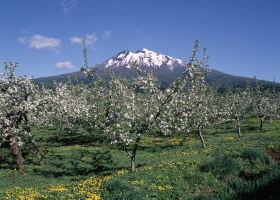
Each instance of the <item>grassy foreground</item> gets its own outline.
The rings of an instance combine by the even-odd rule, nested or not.
[[[0,148],[0,199],[91,199],[95,200],[104,199],[207,199],[280,199],[280,169],[279,165],[280,159],[280,121],[266,122],[263,133],[258,131],[258,120],[252,119],[242,125],[242,137],[238,138],[234,129],[235,125],[231,123],[205,130],[206,149],[202,149],[199,139],[195,133],[191,133],[184,135],[171,135],[166,137],[158,136],[150,136],[143,139],[137,158],[138,170],[132,174],[128,171],[129,159],[124,151],[109,146],[94,134],[90,135],[84,132],[77,134],[68,134],[55,130],[37,130],[35,136],[42,147],[45,157],[45,162],[43,166],[38,165],[35,154],[31,149],[31,144],[26,144],[23,150],[26,164],[26,172],[22,176],[16,171],[6,148]]]

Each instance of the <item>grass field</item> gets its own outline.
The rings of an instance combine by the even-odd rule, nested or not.
[[[35,136],[45,155],[43,167],[37,164],[36,155],[31,149],[31,144],[26,144],[23,150],[26,164],[25,174],[21,175],[17,172],[7,149],[3,147],[0,151],[0,199],[119,199],[259,199],[280,199],[280,174],[279,162],[280,156],[280,121],[266,122],[263,133],[258,131],[258,119],[251,119],[242,125],[242,137],[238,138],[232,123],[224,124],[205,131],[206,148],[202,149],[199,139],[195,132],[184,135],[157,136],[151,135],[143,138],[137,157],[138,168],[136,173],[129,173],[129,159],[125,152],[108,145],[98,136],[84,132],[77,134],[69,134],[56,130],[36,130]]]

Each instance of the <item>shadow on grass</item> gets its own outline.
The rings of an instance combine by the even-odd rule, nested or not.
[[[0,148],[0,169],[14,169],[16,168],[16,164],[14,158],[12,157],[8,146],[6,144],[4,145]]]
[[[242,129],[243,127],[243,131],[258,131],[259,133],[259,127],[257,126],[243,126]]]
[[[153,153],[158,152],[162,152],[167,150],[171,150],[184,146],[184,144],[160,144],[162,145],[152,146],[148,146],[140,145],[138,149],[144,151],[152,153],[155,152]]]
[[[49,137],[47,138],[46,142],[49,143],[56,143],[60,145],[67,146],[79,144],[85,145],[90,144],[103,143],[106,139],[104,135],[104,134],[97,133],[79,132],[70,132],[62,131],[58,133],[55,133]]]
[[[276,164],[274,168],[269,172],[260,173],[260,176],[263,176],[264,178],[268,178],[268,180],[265,184],[261,184],[259,187],[254,190],[250,192],[242,192],[237,195],[237,199],[256,200],[280,200],[280,174],[279,170],[280,158],[280,150],[269,150],[268,153],[271,158],[274,162]],[[259,177],[256,177],[252,176],[253,180],[254,179]],[[275,178],[270,178],[273,177]]]
[[[0,165],[4,163],[5,161],[4,156],[3,158],[0,154]]]
[[[280,178],[269,181],[271,182],[265,185],[264,185],[256,190],[253,191],[249,193],[241,193],[237,195],[237,199],[244,200],[279,200],[280,198]]]
[[[70,154],[63,154],[47,156],[45,160],[45,165],[34,169],[34,173],[40,175],[47,177],[52,177],[73,176],[85,176],[91,174],[96,174],[100,175],[106,173],[109,171],[115,170],[115,166],[110,151],[98,151],[92,152],[79,150]]]

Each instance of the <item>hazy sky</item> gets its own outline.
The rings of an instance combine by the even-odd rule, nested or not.
[[[256,75],[260,79],[273,80],[274,76],[276,81],[280,83],[280,0],[275,0],[0,0],[0,61],[16,61],[20,63],[19,73],[37,77],[59,74],[78,70],[82,64],[82,53],[81,38],[86,36],[89,49],[89,62],[95,65],[113,56],[123,50],[135,51],[139,49],[146,48],[181,59],[188,59],[192,50],[193,43],[196,39],[200,40],[202,46],[207,48],[210,58],[210,66],[221,71],[235,75],[250,76]]]

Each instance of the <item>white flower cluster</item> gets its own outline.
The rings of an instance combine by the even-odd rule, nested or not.
[[[48,103],[48,99],[50,91],[46,90],[44,87],[40,87],[34,84],[31,80],[24,76],[15,76],[16,63],[6,63],[3,73],[1,74],[0,85],[0,141],[5,142],[10,142],[10,144],[17,143],[20,147],[22,144],[22,137],[29,135],[33,126],[45,126],[49,122],[51,117],[49,112],[50,108]]]

